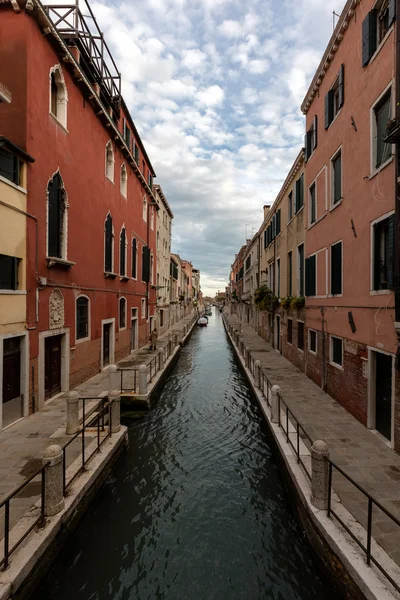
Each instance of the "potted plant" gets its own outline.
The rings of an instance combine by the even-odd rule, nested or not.
[[[302,295],[301,297],[296,297],[292,298],[291,303],[291,308],[294,310],[299,310],[305,307],[305,299]]]

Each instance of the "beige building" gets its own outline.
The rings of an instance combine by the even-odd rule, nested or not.
[[[304,346],[305,312],[302,308],[305,294],[305,253],[304,186],[304,151],[301,149],[271,209],[265,212],[263,225],[260,230],[260,265],[261,285],[266,285],[271,292],[273,300],[268,310],[261,312],[259,333],[277,349],[294,363],[299,365],[304,359]],[[294,346],[292,342],[295,337],[298,343]]]
[[[254,302],[254,294],[259,286],[260,277],[259,270],[259,263],[260,241],[259,232],[257,232],[250,241],[248,239],[243,265],[244,269],[243,276],[243,291],[241,296],[242,304],[242,318],[252,326],[252,327],[257,328],[258,317],[256,308]]]
[[[173,214],[160,185],[154,185],[153,189],[159,208],[157,215],[156,246],[157,256],[156,282],[157,294],[157,313],[159,334],[168,329],[170,322],[170,270],[171,248],[172,222]]]
[[[34,162],[33,158],[6,138],[0,135],[0,430],[24,416],[29,415],[29,338],[28,329],[37,325],[37,314],[27,315],[26,271],[27,267],[27,230],[35,237],[37,220],[27,213],[27,192],[26,188],[28,163]],[[31,256],[32,268],[35,268],[37,257]]]

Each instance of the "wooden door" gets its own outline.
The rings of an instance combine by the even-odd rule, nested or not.
[[[110,358],[110,336],[111,324],[105,324],[103,327],[103,367],[109,364]]]
[[[392,357],[378,352],[375,352],[376,362],[376,430],[389,440],[391,440],[392,418]]]
[[[45,398],[46,400],[52,397],[61,391],[61,342],[62,336],[53,336],[45,338]]]
[[[9,338],[4,340],[3,353],[3,371],[2,394],[2,417],[3,427],[5,427],[22,417],[23,413],[22,406],[21,383],[21,360],[20,337]]]

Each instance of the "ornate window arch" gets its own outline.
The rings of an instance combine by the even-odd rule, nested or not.
[[[105,173],[107,178],[112,182],[114,182],[114,162],[115,164],[114,152],[111,140],[109,140],[105,148]]]
[[[127,196],[127,179],[128,179],[126,166],[124,162],[121,167],[120,174],[120,190],[122,195],[126,198]]]
[[[105,219],[104,238],[104,269],[106,273],[113,273],[113,262],[114,256],[113,245],[114,232],[112,218],[110,211]]]
[[[76,299],[76,341],[82,341],[90,339],[90,299],[85,295],[79,295]]]
[[[64,76],[60,65],[59,64],[52,67],[49,74],[49,85],[50,89],[49,93],[50,99],[50,107],[49,105],[50,112],[64,128],[67,128],[67,114],[68,94]]]
[[[68,212],[69,208],[68,199],[63,180],[58,169],[50,179],[47,186],[47,257],[56,258],[63,260],[67,260],[67,245],[68,223]]]

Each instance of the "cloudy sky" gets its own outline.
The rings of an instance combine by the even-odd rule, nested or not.
[[[95,1],[90,2],[121,72],[123,93],[157,174],[155,182],[161,185],[174,213],[173,249],[201,270],[203,292],[212,294],[226,286],[233,257],[244,242],[261,225],[263,204],[272,203],[303,141],[304,120],[300,110],[300,104],[332,32],[332,11],[340,12],[344,5],[344,0],[120,0]]]

